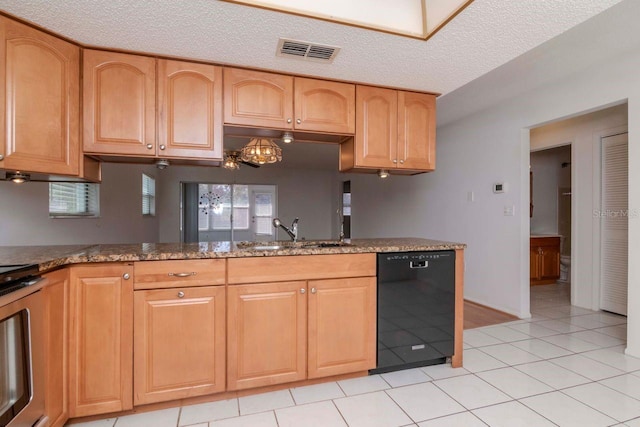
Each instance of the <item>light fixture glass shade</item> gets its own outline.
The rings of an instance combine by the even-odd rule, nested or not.
[[[6,178],[14,183],[19,184],[30,181],[30,176],[29,174],[21,173],[20,171],[16,171],[16,172],[8,174]]]
[[[383,179],[388,177],[389,176],[389,172],[388,171],[384,169],[380,169],[378,172],[378,176]]]
[[[239,159],[238,160],[239,153],[234,151],[229,153],[225,154],[224,158],[223,167],[224,168],[231,170],[237,170],[240,168]]]
[[[244,161],[262,165],[268,163],[274,163],[282,160],[282,150],[271,140],[264,138],[254,138],[245,146],[241,149],[241,159]]]
[[[282,142],[286,144],[289,144],[294,142],[294,137],[292,132],[284,132],[282,138]]]

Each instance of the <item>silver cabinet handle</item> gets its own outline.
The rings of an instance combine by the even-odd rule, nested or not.
[[[315,287],[312,287],[311,289],[311,293],[314,294],[316,294],[317,290]]]
[[[161,145],[159,146],[160,150],[165,150],[166,146],[165,145]]]
[[[153,148],[153,144],[148,144],[146,145],[147,149],[151,149]]]
[[[397,159],[393,159],[393,163],[396,164],[397,163]]]
[[[179,298],[183,298],[185,295],[186,294],[182,291],[180,291],[177,293],[177,297]]]
[[[123,275],[123,279],[125,280],[129,280],[130,278],[130,274],[128,273],[124,273]]]
[[[4,159],[4,155],[0,154],[0,161]]]
[[[190,272],[174,273],[170,272],[169,274],[168,272],[168,276],[183,278],[186,277],[194,276],[198,273],[194,272]]]
[[[297,124],[301,124],[301,119],[297,119],[296,122]]]
[[[305,294],[306,293],[306,289],[305,288],[301,288],[300,291],[301,294]]]
[[[290,118],[289,118],[287,119],[287,123],[290,123],[288,124],[292,123],[292,119]]]
[[[404,160],[400,160],[400,164],[404,164]]]

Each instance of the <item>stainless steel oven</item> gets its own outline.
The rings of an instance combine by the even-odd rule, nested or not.
[[[41,289],[43,282],[37,277],[29,274],[28,269],[7,271],[8,267],[0,267],[0,427],[22,427],[45,426],[48,421],[44,414],[44,356],[43,311],[44,307]]]

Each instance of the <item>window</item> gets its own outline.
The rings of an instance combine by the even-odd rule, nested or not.
[[[49,217],[99,217],[99,184],[74,183],[49,183]]]
[[[200,184],[199,189],[199,230],[203,231],[208,230],[221,231],[226,230],[230,230],[232,221],[234,230],[247,230],[250,228],[249,219],[249,208],[248,185]]]
[[[142,215],[147,216],[155,216],[155,179],[143,173],[142,176]]]

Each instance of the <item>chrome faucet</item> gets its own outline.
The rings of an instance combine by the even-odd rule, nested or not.
[[[282,223],[279,218],[274,218],[273,221],[273,226],[276,228],[280,227],[284,229],[290,237],[294,243],[295,242],[297,241],[298,231],[298,224],[299,218],[296,217],[293,222],[291,228],[288,227],[283,224]]]

